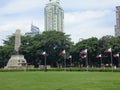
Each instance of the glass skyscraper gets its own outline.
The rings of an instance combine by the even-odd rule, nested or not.
[[[54,31],[59,31],[63,32],[63,25],[64,21],[63,23],[64,17],[64,12],[61,6],[60,5],[59,1],[57,0],[49,0],[49,1],[48,5],[47,3],[44,9],[45,23],[45,30],[47,31],[56,30]]]
[[[40,30],[36,25],[35,27],[32,23],[31,26],[31,32],[28,32],[24,34],[27,35],[33,36],[39,34],[40,34]]]

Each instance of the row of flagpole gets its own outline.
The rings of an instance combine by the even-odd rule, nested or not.
[[[118,67],[120,63],[119,58],[119,54],[114,54],[113,56],[112,51],[112,49],[110,48],[108,49],[107,49],[103,52],[108,53],[110,53],[111,57],[111,63],[112,73],[113,71],[113,61],[112,56],[117,57],[118,57]],[[81,55],[85,55],[81,57],[84,58],[86,58],[86,67],[88,72],[88,54],[87,56],[88,52],[87,54],[87,49],[83,49],[85,50],[81,50],[80,53]],[[100,54],[96,56],[96,58],[100,58],[101,62],[102,65],[102,55]]]
[[[47,71],[47,66],[46,62],[47,54],[45,50],[44,52],[40,52],[42,53],[40,54],[44,56],[44,70]],[[64,71],[66,71],[66,51],[64,49],[62,52],[61,51],[59,55],[65,55],[64,58]],[[72,58],[72,57],[73,56],[69,57]]]
[[[81,58],[86,59],[86,63],[85,61],[86,65],[86,69],[88,72],[88,50],[86,49],[82,50],[80,52],[81,56],[82,54]],[[112,55],[112,49],[110,48],[108,50],[107,48],[104,52],[106,53],[110,53],[111,57],[111,66],[113,72],[113,63],[112,56],[117,57],[119,58],[119,54],[116,54]],[[66,51],[64,50],[62,51],[61,51],[59,55],[64,55],[64,71],[66,71],[66,60],[67,56],[66,55]],[[41,53],[44,57],[45,55],[45,60],[44,61],[45,67],[44,68],[46,72],[47,68],[46,62],[47,54],[47,53],[45,51]],[[101,64],[103,63],[102,60],[102,54],[100,54],[96,56],[96,58],[100,58]],[[69,58],[71,59],[71,67],[72,65],[72,57],[70,54]],[[117,64],[120,64],[120,61],[118,60],[119,63]]]

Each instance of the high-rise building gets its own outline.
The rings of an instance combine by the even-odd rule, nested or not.
[[[60,5],[59,1],[57,0],[49,0],[49,1],[48,5],[47,3],[44,9],[45,23],[45,30],[47,31],[56,30],[54,31],[59,31],[63,32],[63,26],[64,12],[61,6]]]
[[[116,19],[115,32],[115,36],[120,36],[120,6],[117,6],[116,9]]]
[[[31,26],[31,32],[28,32],[24,34],[27,35],[33,36],[37,34],[40,34],[40,30],[36,25],[35,27],[32,23]]]

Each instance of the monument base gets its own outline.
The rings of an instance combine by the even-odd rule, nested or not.
[[[4,68],[7,69],[19,69],[26,68],[27,67],[27,63],[24,57],[24,55],[12,55],[8,62],[6,67]]]

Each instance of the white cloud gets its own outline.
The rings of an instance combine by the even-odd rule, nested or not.
[[[115,6],[118,6],[120,2],[120,0],[59,0],[61,1],[61,5],[65,11],[65,19],[64,24],[65,28],[64,29],[67,34],[71,34],[72,40],[76,42],[81,38],[97,37],[99,38],[105,35],[114,35],[115,14]],[[7,35],[12,35],[10,34],[14,33],[17,28],[20,28],[23,34],[24,33],[30,31],[30,28],[31,22],[36,25],[43,31],[44,29],[44,7],[46,3],[48,3],[49,0],[9,0],[11,1],[7,3],[2,6],[2,8],[0,5],[0,21],[3,21],[1,22],[0,23],[0,44],[2,43],[1,39],[3,39],[7,37]],[[1,4],[2,2],[2,0],[0,2]]]
[[[99,9],[108,9],[115,8],[115,6],[119,6],[120,0],[61,0],[62,7],[63,6],[65,9],[74,10],[72,9],[77,10],[87,10],[90,9],[88,10],[92,9],[96,9],[94,10]]]
[[[10,14],[19,13],[26,12],[27,10],[27,12],[33,9],[39,8],[42,9],[45,3],[45,0],[10,0],[12,1],[5,6],[1,8],[0,9],[1,13],[0,11],[0,14],[4,14],[2,15],[6,14]]]
[[[16,29],[20,29],[22,34],[25,34],[26,32],[30,32],[31,26],[31,22],[32,24],[31,20],[27,19],[23,20],[20,18],[16,20],[15,21],[16,17],[13,21],[7,21],[7,19],[5,24],[5,21],[3,25],[2,23],[0,26],[0,33],[1,31],[0,36],[0,44],[4,43],[3,42],[2,39],[7,39],[8,36],[13,34],[14,32],[15,34]],[[39,20],[40,19],[36,20],[35,21],[34,19],[33,24],[39,27],[42,32],[43,30],[43,25],[44,27],[43,23],[43,19]]]
[[[44,10],[43,8],[45,4],[46,1],[44,0],[11,0],[11,2],[6,4],[0,8],[0,21],[3,21],[1,22],[0,23],[0,32],[3,32],[1,33],[0,34],[0,46],[2,43],[2,39],[6,39],[8,35],[10,35],[15,32],[15,30],[19,28],[19,30],[20,28],[23,35],[26,32],[30,31],[30,27],[31,23],[32,23],[40,28],[41,31],[41,29],[43,30],[44,23],[43,20],[44,20],[43,18],[43,14],[40,14],[44,11],[41,11],[42,9]],[[36,10],[40,9],[40,12],[39,14],[39,12],[36,14],[34,14],[34,10],[38,9]]]
[[[105,35],[114,35],[114,28],[113,26],[115,25],[112,26],[108,24],[112,22],[109,22],[109,21],[106,23],[107,18],[105,18],[113,15],[114,16],[113,12],[108,10],[98,11],[100,10],[96,11],[88,11],[90,10],[82,12],[78,12],[66,13],[65,16],[65,32],[71,35],[72,39],[74,42],[78,42],[79,38],[84,38],[84,39],[92,37],[96,37],[100,38]],[[104,25],[105,24],[107,25]]]
[[[85,23],[89,23],[87,22],[91,23],[88,21],[92,20],[91,21],[95,20],[99,20],[98,19],[103,17],[111,13],[112,12],[107,10],[101,11],[91,11],[88,10],[88,11],[79,12],[75,12],[65,13],[65,23],[70,26],[75,24],[75,25],[79,23],[80,24]]]

